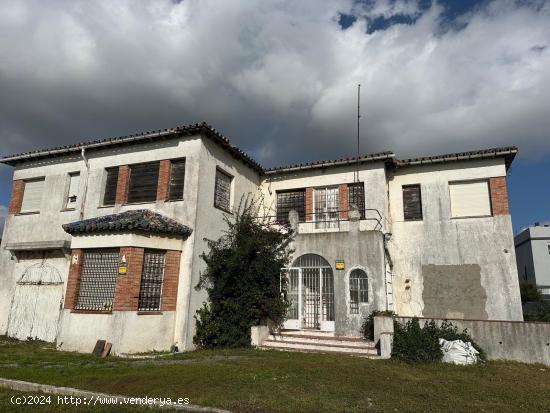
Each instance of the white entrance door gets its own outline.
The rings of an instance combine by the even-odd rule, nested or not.
[[[284,329],[313,329],[327,331],[334,331],[334,298],[332,269],[320,267],[305,267],[303,268],[291,268],[283,269],[282,276],[286,277],[287,283],[287,297],[290,302],[290,306],[287,312],[287,318],[284,324]]]

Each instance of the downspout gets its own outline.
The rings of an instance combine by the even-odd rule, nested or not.
[[[86,178],[84,184],[84,189],[83,196],[81,201],[79,217],[80,217],[80,221],[84,219],[84,210],[87,196],[87,192],[89,176],[90,171],[88,159],[87,160],[85,152],[85,148],[84,145],[81,149],[81,156],[85,164],[86,168]]]

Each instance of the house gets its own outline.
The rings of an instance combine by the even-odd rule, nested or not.
[[[518,274],[520,282],[535,284],[545,299],[550,299],[550,224],[536,224],[523,229],[514,237]]]
[[[522,315],[505,178],[517,151],[515,147],[493,149],[399,161],[391,151],[352,158],[265,169],[216,130],[203,123],[3,157],[0,162],[14,167],[13,187],[0,250],[0,333],[24,339],[28,337],[57,342],[58,348],[90,352],[98,338],[113,342],[113,353],[133,353],[153,350],[192,349],[196,311],[206,299],[206,293],[194,288],[205,265],[199,255],[207,248],[204,238],[217,239],[225,227],[223,217],[235,209],[241,197],[251,194],[262,200],[266,215],[276,225],[289,224],[297,227],[293,262],[281,272],[289,281],[288,295],[292,303],[285,326],[290,329],[324,330],[340,336],[358,336],[362,318],[374,310],[392,310],[401,315],[469,319],[522,320]]]

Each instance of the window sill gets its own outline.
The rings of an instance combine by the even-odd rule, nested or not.
[[[70,313],[81,314],[105,314],[109,315],[112,314],[112,311],[108,310],[90,310],[78,309],[74,309],[70,311],[72,312]]]
[[[137,312],[137,315],[162,315],[163,313],[162,311],[158,310],[153,310],[149,311],[143,310],[141,310]]]
[[[494,216],[492,215],[482,215],[478,216],[473,216],[455,217],[451,217],[451,220],[471,219],[474,218],[491,218]]]
[[[228,214],[233,215],[233,211],[232,213],[231,211],[216,205],[214,205],[214,208],[219,210],[223,212]]]
[[[41,214],[40,213],[40,211],[27,211],[23,212],[20,212],[14,215],[18,216],[33,215]]]
[[[419,218],[421,219],[404,219],[403,222],[422,222],[423,220],[423,218]]]
[[[142,205],[146,205],[147,204],[152,205],[156,203],[157,201],[158,200],[153,200],[153,201],[135,202],[129,203],[131,202],[127,202],[123,204],[121,205],[123,206]]]
[[[111,204],[113,205],[100,205],[99,204],[98,209],[105,208],[111,208],[115,207],[115,204]]]
[[[76,211],[76,208],[64,208],[66,209],[61,209],[60,212],[69,212]]]

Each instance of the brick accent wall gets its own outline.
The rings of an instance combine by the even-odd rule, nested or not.
[[[490,190],[491,201],[492,211],[493,215],[509,215],[509,207],[508,202],[506,182],[506,178],[502,176],[503,177],[492,177],[489,182]]]
[[[179,275],[181,252],[179,251],[166,251],[165,262],[165,267],[163,283],[163,287],[161,305],[161,311],[176,311],[177,294]]]
[[[168,196],[168,187],[170,176],[170,160],[161,160],[160,162],[158,182],[157,189],[157,200],[165,201]]]
[[[80,276],[82,266],[83,258],[83,251],[79,249],[73,249],[71,253],[71,260],[67,282],[64,305],[64,309],[72,309],[75,307],[78,295]],[[75,255],[79,258],[76,264],[73,263],[73,259]]]
[[[305,190],[305,212],[306,216],[305,219],[307,221],[312,221],[313,219],[313,188],[308,186]]]
[[[348,219],[348,199],[349,197],[348,192],[348,188],[347,184],[340,184],[339,187],[339,201],[340,219],[344,220]]]
[[[21,210],[22,203],[25,185],[25,182],[22,180],[14,180],[12,186],[12,193],[8,209],[8,214],[18,214]]]
[[[127,197],[128,188],[129,168],[128,164],[119,166],[116,195],[115,204],[120,205],[126,203]]]
[[[125,256],[127,264],[127,273],[124,275],[118,275],[115,290],[115,296],[113,308],[114,311],[137,311],[138,306],[142,267],[143,263],[144,249],[135,247],[122,247],[120,250],[120,259]]]

